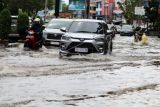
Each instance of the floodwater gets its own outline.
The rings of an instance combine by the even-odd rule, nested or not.
[[[149,37],[149,45],[144,46],[140,43],[133,43],[133,37],[122,37],[117,35],[113,41],[113,53],[109,55],[92,54],[84,56],[79,55],[68,57],[61,59],[58,58],[58,47],[44,47],[38,51],[23,51],[23,44],[18,44],[14,47],[11,46],[7,48],[0,47],[0,107],[75,107],[134,107],[159,107],[160,103],[160,62],[160,39],[156,37]]]

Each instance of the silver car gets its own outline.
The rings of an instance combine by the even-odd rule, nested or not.
[[[73,20],[71,19],[52,19],[46,26],[44,30],[43,29],[44,44],[44,45],[48,45],[46,46],[51,45],[59,45],[59,40],[60,42],[62,35],[65,33],[61,31],[60,28],[65,27],[67,29],[69,28]]]
[[[132,25],[123,25],[120,33],[121,36],[133,36],[134,34],[133,28]]]
[[[63,32],[67,31],[62,37],[60,43],[60,47],[59,56],[61,57],[65,55],[65,56],[69,56],[75,54],[84,54],[97,53],[106,54],[107,52],[111,53],[112,51],[112,32],[107,32],[108,28],[107,24],[106,22],[101,20],[87,19],[77,19],[73,21],[72,24],[68,30],[68,31],[65,29],[61,29]]]

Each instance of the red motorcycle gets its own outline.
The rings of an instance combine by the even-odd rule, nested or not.
[[[29,29],[28,34],[26,37],[24,44],[24,48],[28,48],[34,50],[39,50],[37,49],[42,48],[43,42],[43,38],[36,39],[38,38],[35,36],[39,36],[40,35],[32,30],[30,30]]]

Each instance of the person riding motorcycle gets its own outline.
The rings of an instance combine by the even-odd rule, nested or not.
[[[142,27],[137,27],[135,30],[135,37],[134,38],[135,42],[141,42],[143,46],[144,45],[147,45],[148,43],[148,38],[145,32],[145,29],[141,28]]]
[[[135,42],[138,42],[142,40],[143,31],[142,31],[141,27],[137,27],[135,30],[134,38]]]
[[[33,25],[31,26],[30,30],[32,30],[36,33],[35,37],[37,41],[41,41],[42,39],[42,24],[40,23],[40,19],[39,18],[35,18],[34,21]]]

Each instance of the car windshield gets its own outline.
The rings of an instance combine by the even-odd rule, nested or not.
[[[47,28],[54,29],[59,29],[63,27],[69,28],[70,24],[71,26],[72,21],[58,20],[52,20],[47,26]]]
[[[127,30],[132,30],[132,26],[128,25],[124,25],[123,24],[122,29]]]
[[[96,22],[92,22],[80,21],[76,21],[74,22],[73,22],[69,30],[69,32],[78,33],[92,33],[99,34],[103,34],[107,32],[107,26],[105,26],[105,23]]]

